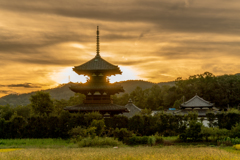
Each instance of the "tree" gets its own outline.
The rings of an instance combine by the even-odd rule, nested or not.
[[[68,103],[69,106],[77,105],[82,104],[84,99],[86,98],[84,94],[79,93],[75,93],[75,95],[69,98]]]
[[[49,93],[44,92],[40,91],[36,92],[36,94],[32,95],[30,99],[31,105],[35,114],[39,114],[42,115],[46,114],[49,115],[53,110],[53,102],[50,98],[50,97]]]

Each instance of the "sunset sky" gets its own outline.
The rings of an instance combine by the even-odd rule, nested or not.
[[[79,65],[93,58],[96,53],[96,30],[98,25],[100,29],[100,54],[107,61],[120,67],[124,75],[111,78],[112,82],[121,80],[134,79],[141,79],[154,82],[161,82],[172,81],[179,77],[187,78],[191,75],[203,73],[207,71],[216,75],[240,73],[240,0],[138,0],[123,0],[119,1],[105,0],[0,0],[0,97],[12,93],[24,93],[53,87],[61,83],[66,83],[70,80],[74,82],[85,79],[72,72],[72,67]]]

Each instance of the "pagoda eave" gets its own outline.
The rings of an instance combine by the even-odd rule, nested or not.
[[[123,73],[119,70],[80,70],[73,68],[73,71],[77,73],[79,75],[90,76],[94,73],[102,73],[107,76],[115,75],[120,74],[121,74]]]
[[[87,94],[85,93],[92,92],[101,92],[99,93],[104,92],[113,94],[115,93],[124,92],[124,90],[122,86],[115,85],[111,86],[105,86],[97,85],[93,86],[89,85],[90,86],[82,84],[80,85],[81,84],[77,85],[78,84],[74,85],[73,85],[69,87],[73,92],[83,93]]]
[[[71,112],[92,112],[96,111],[101,112],[106,112],[110,113],[115,112],[121,113],[125,112],[129,112],[129,111],[126,107],[118,105],[112,104],[79,104],[81,105],[69,106],[64,108],[64,110],[67,110]]]

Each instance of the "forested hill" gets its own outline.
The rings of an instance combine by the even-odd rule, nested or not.
[[[30,103],[29,99],[32,94],[35,94],[35,92],[30,92],[32,93],[20,94],[11,94],[0,98],[0,105],[5,105],[9,104],[13,106],[22,105],[26,105]],[[51,98],[59,100],[61,99],[65,99],[67,100],[72,96],[75,94],[75,93],[70,90],[69,87],[72,83],[71,82],[67,84],[62,84],[57,87],[52,89],[44,90],[45,91],[50,93],[51,97]],[[143,89],[151,88],[155,83],[139,80],[130,80],[126,81],[118,82],[119,85],[120,83],[123,87],[125,91],[125,93],[130,93],[138,86],[142,88]],[[167,85],[173,86],[174,85],[174,81],[170,82],[164,82],[158,83],[156,84],[160,86]]]

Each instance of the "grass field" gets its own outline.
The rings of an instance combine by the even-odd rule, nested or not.
[[[54,139],[48,138],[50,139],[0,139],[0,149],[3,148],[53,148],[70,147],[77,147],[77,145],[73,143],[68,139],[69,140],[58,139]]]
[[[0,160],[39,160],[62,160],[60,159],[69,160],[149,160],[156,160],[160,159],[163,160],[167,159],[172,160],[176,159],[185,160],[193,160],[197,159],[206,160],[235,160],[240,159],[240,150],[236,150],[231,147],[208,147],[205,145],[191,145],[187,144],[183,145],[179,144],[172,146],[156,146],[152,147],[144,146],[140,146],[130,147],[123,145],[118,148],[108,147],[110,148],[78,148],[78,145],[73,143],[69,140],[57,139],[0,139]],[[167,141],[176,139],[176,136],[171,138],[166,138]]]
[[[240,160],[240,155],[238,152],[234,153],[229,152],[217,148],[209,147],[186,147],[176,146],[154,147],[146,147],[140,146],[142,147],[135,147],[111,148],[44,148],[27,148],[19,150],[8,152],[4,152],[0,153],[0,159],[3,160],[39,160],[37,159],[44,160],[59,160],[63,159],[68,160],[159,160],[157,159],[166,160],[194,160],[198,159],[205,160]]]

